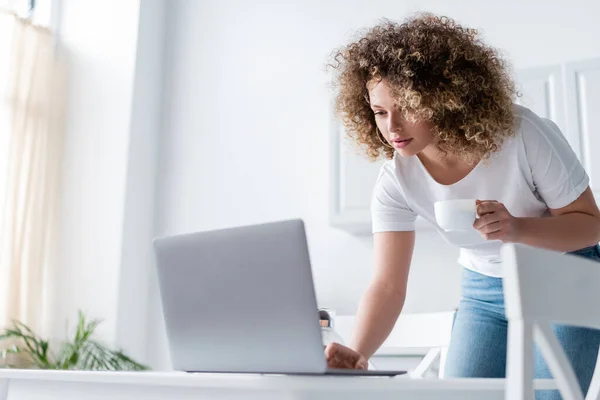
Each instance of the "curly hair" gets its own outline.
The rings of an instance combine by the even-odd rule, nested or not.
[[[395,149],[383,144],[385,140],[377,129],[374,115],[370,107],[367,83],[385,79],[392,91],[396,106],[409,121],[426,120],[431,123],[438,147],[443,153],[456,155],[470,163],[485,159],[500,148],[505,138],[514,133],[514,113],[512,105],[516,90],[508,65],[495,50],[481,42],[477,30],[463,27],[451,19],[424,13],[415,15],[400,24],[387,20],[366,31],[359,39],[335,51],[328,66],[335,70],[333,83],[337,90],[336,111],[350,137],[364,147],[369,158],[376,159],[383,155],[391,159]]]

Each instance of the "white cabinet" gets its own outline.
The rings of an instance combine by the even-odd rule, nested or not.
[[[600,186],[600,155],[595,156],[594,149],[600,149],[600,60],[595,60],[532,68],[517,71],[516,76],[517,84],[522,95],[517,102],[531,109],[539,115],[553,120],[560,128],[584,165],[591,179],[591,187],[597,191]],[[383,161],[371,162],[358,152],[358,148],[346,138],[340,123],[332,118],[331,127],[331,189],[330,219],[331,225],[356,234],[369,234],[371,229],[370,202],[373,187]],[[417,230],[431,229],[431,225],[421,219],[417,219]]]
[[[370,202],[373,188],[381,166],[385,160],[371,161],[364,155],[360,153],[360,148],[347,138],[341,124],[333,118],[331,124],[331,147],[330,152],[331,156],[330,177],[330,225],[342,229],[354,234],[371,234]],[[431,228],[430,224],[419,218],[417,222],[417,229]]]
[[[598,192],[600,188],[600,156],[594,152],[600,149],[600,59],[589,61],[567,64],[565,71],[566,90],[567,94],[568,130],[573,137],[573,145],[578,151],[579,157],[590,177],[590,185],[593,190]]]
[[[517,79],[523,95],[518,102],[530,108],[541,116],[552,119],[558,125],[583,164],[590,177],[590,186],[597,194],[600,187],[600,158],[595,156],[594,149],[600,149],[600,59],[551,66],[527,69],[517,73]]]
[[[423,356],[385,356],[375,355],[369,360],[376,369],[381,370],[387,370],[406,371],[410,374],[414,372],[423,359]],[[430,378],[437,378],[437,371],[438,367],[437,366],[431,370],[426,372],[425,377]]]
[[[560,65],[534,68],[518,71],[516,79],[519,91],[522,96],[517,99],[517,103],[529,108],[541,117],[548,118],[554,121],[563,132],[567,131],[566,113],[564,93],[563,74],[562,69]]]
[[[346,137],[343,126],[333,118],[331,124],[331,153],[330,210],[330,225],[355,233],[368,233],[370,226],[370,200],[373,187],[383,161],[372,162],[357,152],[358,148],[352,145]]]

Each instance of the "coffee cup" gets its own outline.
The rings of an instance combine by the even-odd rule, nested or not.
[[[454,199],[435,202],[434,205],[435,218],[439,226],[446,231],[465,231],[472,230],[475,219],[477,218],[476,203],[476,199]]]

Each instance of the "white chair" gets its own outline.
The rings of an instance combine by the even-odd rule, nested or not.
[[[439,366],[438,377],[443,378],[447,351],[450,340],[455,311],[447,312],[401,314],[390,334],[376,354],[401,354],[405,351],[416,354],[426,352],[425,356],[411,374],[411,378],[421,378],[435,366]],[[335,329],[348,344],[354,324],[354,316],[338,316],[335,320]]]
[[[600,329],[600,264],[580,257],[519,245],[506,244],[503,248],[505,306],[508,323],[507,377],[505,399],[510,400],[529,400],[534,398],[533,384],[534,370],[534,342],[537,344],[554,378],[556,384],[564,400],[583,400],[584,398],[571,365],[552,329],[552,322]],[[586,400],[600,400],[600,370],[597,362]]]

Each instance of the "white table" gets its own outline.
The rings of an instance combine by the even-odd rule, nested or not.
[[[0,400],[97,400],[101,399],[122,400],[167,400],[230,399],[377,399],[430,400],[436,399],[453,400],[502,400],[504,393],[504,380],[493,379],[431,380],[427,379],[416,380],[405,377],[388,378],[374,377],[365,378],[345,377],[274,376],[227,374],[188,374],[177,372],[77,372],[17,370],[0,370]],[[552,388],[552,382],[540,381],[537,388]]]

